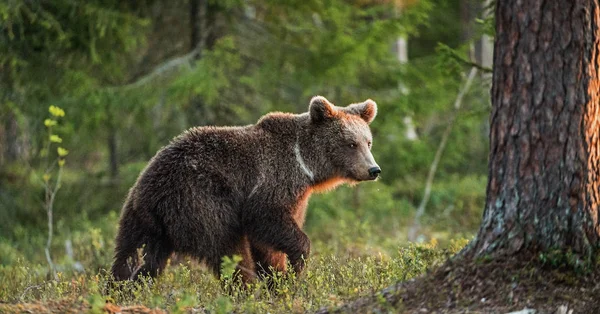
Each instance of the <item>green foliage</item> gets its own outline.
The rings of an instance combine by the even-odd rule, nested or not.
[[[492,0],[490,1],[485,1],[484,4],[487,3],[483,8],[483,18],[476,19],[477,24],[479,24],[480,28],[480,33],[493,37],[495,36],[495,17],[494,10],[496,6],[497,0]]]
[[[234,255],[232,256],[225,256],[222,258],[221,267],[221,279],[224,280],[228,279],[232,279],[237,276],[237,272],[236,268],[239,262],[242,261],[242,257],[238,255]]]
[[[437,43],[442,43],[454,48],[461,44],[461,26],[459,21],[460,17],[461,1],[445,0],[437,0],[430,3],[432,9],[424,17],[425,19],[422,24],[418,25],[415,30],[415,36],[411,37],[408,46],[409,59],[421,58],[421,57],[434,55]]]
[[[459,0],[420,0],[400,8],[397,1],[268,1],[248,0],[208,1],[200,34],[201,46],[191,47],[189,12],[191,2],[90,0],[83,1],[56,0],[0,2],[0,143],[0,147],[16,147],[17,157],[0,157],[0,283],[0,300],[26,302],[68,299],[87,304],[92,311],[104,311],[104,299],[122,305],[143,304],[179,312],[201,307],[212,312],[301,312],[338,304],[374,292],[393,283],[419,275],[465,245],[467,240],[451,240],[455,235],[471,238],[481,216],[486,186],[488,87],[485,77],[466,95],[438,170],[424,219],[423,238],[426,244],[406,244],[406,230],[421,199],[426,177],[466,70],[470,43],[460,41]],[[374,134],[373,154],[383,170],[381,180],[314,196],[310,201],[305,228],[314,245],[305,275],[275,274],[273,292],[261,283],[244,287],[236,278],[235,267],[240,257],[227,257],[223,262],[223,278],[219,281],[196,263],[178,258],[158,280],[123,284],[122,290],[112,289],[105,298],[106,270],[111,263],[119,212],[127,192],[154,153],[182,130],[195,125],[239,125],[252,123],[269,111],[305,112],[311,95],[322,94],[340,106],[370,98],[377,100],[380,113],[371,126]],[[47,281],[43,248],[46,243],[47,218],[39,212],[45,201],[39,181],[55,182],[61,169],[60,196],[55,199],[54,238],[50,247],[59,278]],[[399,36],[409,37],[409,61],[402,65],[389,50]],[[476,36],[489,33],[492,18],[484,18],[475,30]],[[406,137],[405,116],[412,119],[418,138],[413,140]],[[51,174],[38,171],[45,166],[41,155],[56,163]],[[114,160],[117,175],[109,170]]]
[[[398,212],[404,215],[411,211],[418,200],[399,197],[393,186],[399,182],[407,182],[420,189],[445,124],[444,117],[451,109],[462,71],[457,66],[449,73],[449,66],[437,57],[420,57],[405,65],[398,64],[389,47],[398,35],[425,36],[440,28],[430,20],[442,10],[454,10],[456,3],[421,1],[402,9],[402,14],[389,14],[396,11],[391,4],[361,4],[344,1],[333,1],[327,5],[318,1],[263,1],[215,3],[219,17],[231,24],[198,59],[141,84],[134,84],[145,68],[136,68],[140,51],[149,59],[153,55],[145,51],[153,25],[159,25],[160,20],[151,14],[150,6],[162,4],[152,2],[122,5],[110,0],[98,0],[84,4],[61,1],[52,6],[15,1],[4,8],[7,28],[32,32],[31,40],[42,43],[40,53],[21,54],[29,39],[16,36],[2,41],[10,56],[27,61],[15,71],[4,72],[11,77],[0,84],[18,93],[0,96],[2,112],[24,117],[37,120],[43,116],[38,104],[55,103],[66,109],[71,117],[51,140],[76,149],[69,153],[69,169],[65,169],[65,177],[62,208],[69,208],[59,219],[69,229],[81,217],[95,218],[119,210],[124,195],[147,160],[172,137],[191,125],[253,123],[261,115],[271,110],[303,112],[311,95],[323,94],[340,106],[370,97],[378,101],[380,114],[372,126],[375,138],[374,155],[384,170],[382,180],[387,186],[364,197],[376,197],[372,211],[381,217]],[[474,90],[459,117],[437,176],[441,180],[454,173],[484,173],[487,150],[486,133],[482,130],[488,103],[482,101],[478,90]],[[14,241],[16,227],[38,230],[44,227],[43,220],[31,213],[35,199],[32,194],[33,185],[26,180],[10,183],[0,196],[18,225],[0,231]],[[416,141],[406,140],[403,116],[412,116],[420,138]],[[28,178],[28,160],[21,164],[10,164],[9,171],[19,177]],[[32,151],[41,150],[36,144],[45,138],[37,127],[28,131],[33,139]],[[120,178],[109,177],[109,158],[116,158]],[[34,4],[38,13],[33,21],[25,17]],[[345,208],[330,209],[353,220],[354,212],[341,213]],[[244,15],[250,8],[254,12],[251,19]],[[184,24],[169,26],[176,29],[189,26]],[[44,124],[52,127],[54,119],[48,119]],[[53,42],[61,33],[64,41]],[[445,42],[455,48],[455,42]]]
[[[97,294],[91,294],[88,298],[88,302],[90,306],[90,308],[89,312],[92,314],[101,314],[105,313],[104,311],[105,301],[103,297],[101,295]]]
[[[426,219],[426,223],[433,229],[442,230],[476,230],[479,225],[482,213],[482,205],[485,201],[485,192],[487,180],[485,176],[462,176],[452,175],[446,181],[434,183],[428,209],[429,215]],[[419,191],[416,193],[423,193]]]

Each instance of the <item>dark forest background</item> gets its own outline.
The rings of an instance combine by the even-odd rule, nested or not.
[[[52,210],[53,237],[49,247],[56,268],[65,271],[106,269],[110,264],[119,212],[127,192],[144,166],[160,147],[191,126],[251,124],[268,111],[306,112],[311,96],[321,94],[340,107],[372,97],[379,105],[379,115],[372,125],[374,137],[373,154],[383,170],[381,180],[312,197],[305,229],[322,253],[337,248],[387,254],[409,239],[421,242],[448,242],[457,237],[471,238],[478,227],[485,198],[490,105],[489,101],[492,23],[485,3],[474,0],[434,0],[406,1],[365,0],[297,1],[246,0],[128,1],[106,0],[77,1],[71,0],[35,1],[0,1],[0,266],[5,267],[25,262],[45,267],[47,258],[44,252],[48,239],[48,205]],[[477,68],[476,76],[467,79],[472,68]],[[427,201],[419,214],[418,208],[425,196]],[[425,194],[429,176],[431,194]]]

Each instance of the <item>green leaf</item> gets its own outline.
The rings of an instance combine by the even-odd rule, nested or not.
[[[64,110],[59,107],[51,105],[49,108],[49,110],[50,114],[56,117],[63,117],[65,114]]]
[[[226,278],[233,278],[233,275],[235,275],[236,268],[238,264],[242,259],[243,258],[239,255],[234,255],[230,257],[225,255],[222,259],[221,266],[221,275],[223,279]]]
[[[66,157],[64,156],[68,155],[68,150],[65,149],[61,147],[58,147],[57,150],[58,155],[61,157]]]
[[[50,141],[56,143],[62,143],[62,138],[61,138],[57,135],[54,134],[50,135]]]
[[[52,119],[47,119],[44,121],[44,125],[49,128],[50,127],[57,125],[57,121]]]

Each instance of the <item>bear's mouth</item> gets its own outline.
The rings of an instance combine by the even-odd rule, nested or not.
[[[365,176],[358,176],[353,174],[347,177],[348,183],[352,183],[355,184],[360,182],[369,181],[374,181],[378,179],[367,175]]]

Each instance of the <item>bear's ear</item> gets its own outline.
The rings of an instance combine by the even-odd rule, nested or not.
[[[321,96],[315,96],[310,100],[309,110],[309,114],[311,121],[316,122],[322,122],[334,118],[336,115],[336,110],[333,104],[330,103],[325,97]]]
[[[366,122],[369,124],[373,121],[377,114],[377,104],[373,100],[369,99],[361,103],[352,104],[346,107],[345,109],[348,113],[358,115]]]

